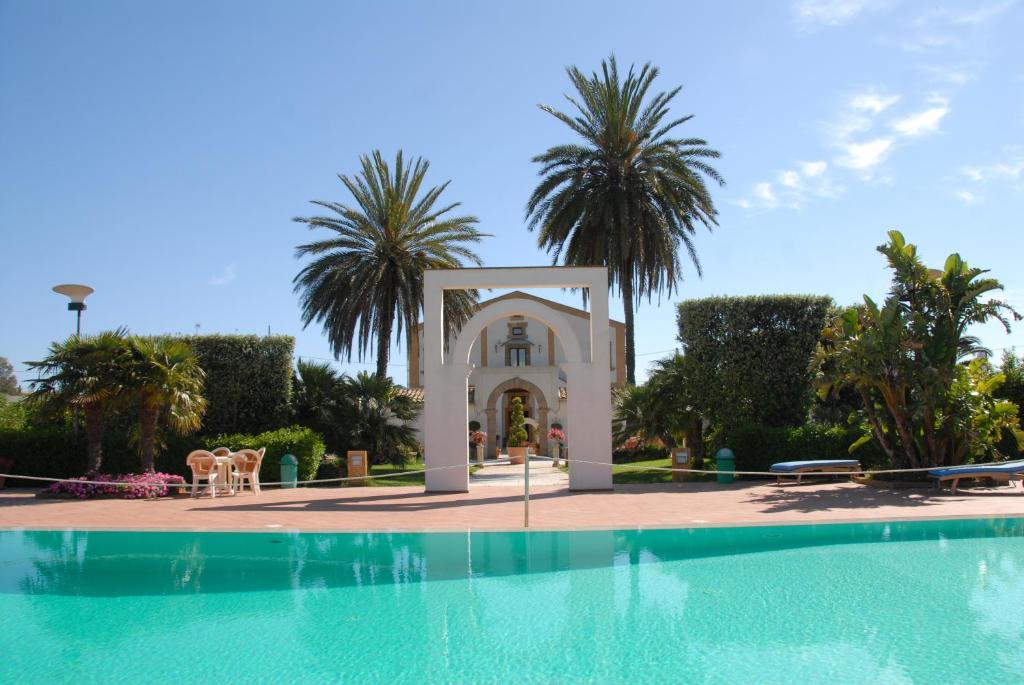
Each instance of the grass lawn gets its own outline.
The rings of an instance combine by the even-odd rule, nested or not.
[[[667,456],[662,458],[638,461],[613,465],[612,476],[614,484],[657,483],[672,483],[672,474],[667,471],[654,471],[642,470],[646,467],[671,468],[671,459]],[[696,474],[689,476],[688,480],[712,481],[716,479],[714,474]],[[713,460],[705,460],[705,469],[714,469],[714,464]]]
[[[367,480],[366,485],[379,487],[410,486],[425,485],[424,462],[418,461],[407,462],[404,467],[399,468],[389,464],[375,465],[370,468],[370,475],[381,475],[406,472],[414,472],[407,475]],[[481,467],[470,466],[470,473],[473,473]]]

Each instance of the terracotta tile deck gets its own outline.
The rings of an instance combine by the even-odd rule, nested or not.
[[[520,488],[487,487],[464,494],[426,494],[418,487],[266,490],[261,497],[246,495],[208,499],[171,498],[154,501],[101,500],[83,501],[34,498],[34,490],[0,490],[0,528],[255,530],[277,529],[319,531],[416,530],[508,530],[522,527],[522,492]],[[887,490],[847,482],[803,485],[689,483],[676,485],[623,485],[610,492],[570,493],[563,489],[537,488],[531,492],[531,527],[539,529],[688,527],[928,518],[1024,516],[1024,495],[1020,488],[980,488],[955,495],[928,490]]]

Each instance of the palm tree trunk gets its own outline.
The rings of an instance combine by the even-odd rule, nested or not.
[[[378,379],[383,379],[387,378],[387,369],[389,358],[392,328],[393,330],[393,318],[389,317],[384,317],[381,322],[381,328],[378,332],[378,340],[377,363],[376,375]]]
[[[628,271],[621,278],[621,292],[623,303],[626,334],[625,348],[626,382],[630,385],[636,385],[635,372],[635,338],[634,315],[634,294],[632,276]]]
[[[84,409],[86,438],[87,442],[88,466],[89,471],[99,471],[102,465],[103,412],[99,402],[93,402],[85,405]]]
[[[143,472],[153,472],[155,468],[155,440],[158,417],[158,408],[143,402],[139,413],[140,448]]]

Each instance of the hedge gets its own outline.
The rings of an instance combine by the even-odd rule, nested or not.
[[[311,429],[296,426],[257,434],[238,434],[211,436],[168,436],[166,447],[158,453],[155,468],[159,472],[192,477],[184,459],[193,449],[211,449],[224,445],[233,449],[267,447],[261,470],[261,481],[274,482],[279,480],[279,463],[282,456],[290,453],[299,460],[299,479],[313,479],[324,454],[324,444],[319,435]],[[76,438],[69,427],[27,427],[21,430],[0,430],[0,458],[13,459],[12,471],[22,475],[56,478],[80,477],[87,470],[87,450],[83,430]],[[140,469],[140,458],[124,433],[107,433],[104,437],[103,473],[137,473]],[[8,486],[30,487],[41,486],[38,481],[8,480]]]
[[[806,295],[766,295],[747,297],[715,297],[681,302],[678,306],[677,319],[680,340],[691,377],[696,408],[715,424],[727,428],[750,423],[772,426],[796,426],[805,422],[813,395],[811,363],[832,303],[830,297]]]
[[[179,336],[199,355],[201,366],[206,373],[205,394],[208,404],[202,427],[203,434],[242,433],[256,433],[283,427],[289,424],[291,412],[293,336],[219,335]]]
[[[298,426],[293,426],[255,435],[239,434],[227,434],[203,438],[204,448],[210,450],[222,446],[235,450],[246,448],[258,449],[262,447],[266,448],[260,471],[260,480],[267,482],[277,482],[280,478],[280,459],[286,454],[291,454],[298,459],[298,480],[309,480],[315,478],[325,452],[324,442],[320,435],[311,429]]]
[[[767,471],[773,463],[788,461],[820,459],[858,459],[864,468],[877,468],[887,466],[887,458],[879,446],[873,442],[862,445],[852,453],[848,449],[859,437],[859,431],[850,427],[809,424],[798,427],[774,427],[752,424],[746,424],[719,436],[715,450],[722,447],[729,447],[736,455],[736,469],[742,471]]]

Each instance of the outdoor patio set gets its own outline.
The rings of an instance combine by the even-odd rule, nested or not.
[[[260,495],[259,472],[266,448],[255,450],[246,448],[233,453],[228,447],[219,447],[211,451],[197,449],[189,454],[186,461],[192,472],[192,497],[198,497],[201,480],[205,481],[210,497],[216,497],[217,493],[234,495],[242,492],[247,481],[251,492]]]

